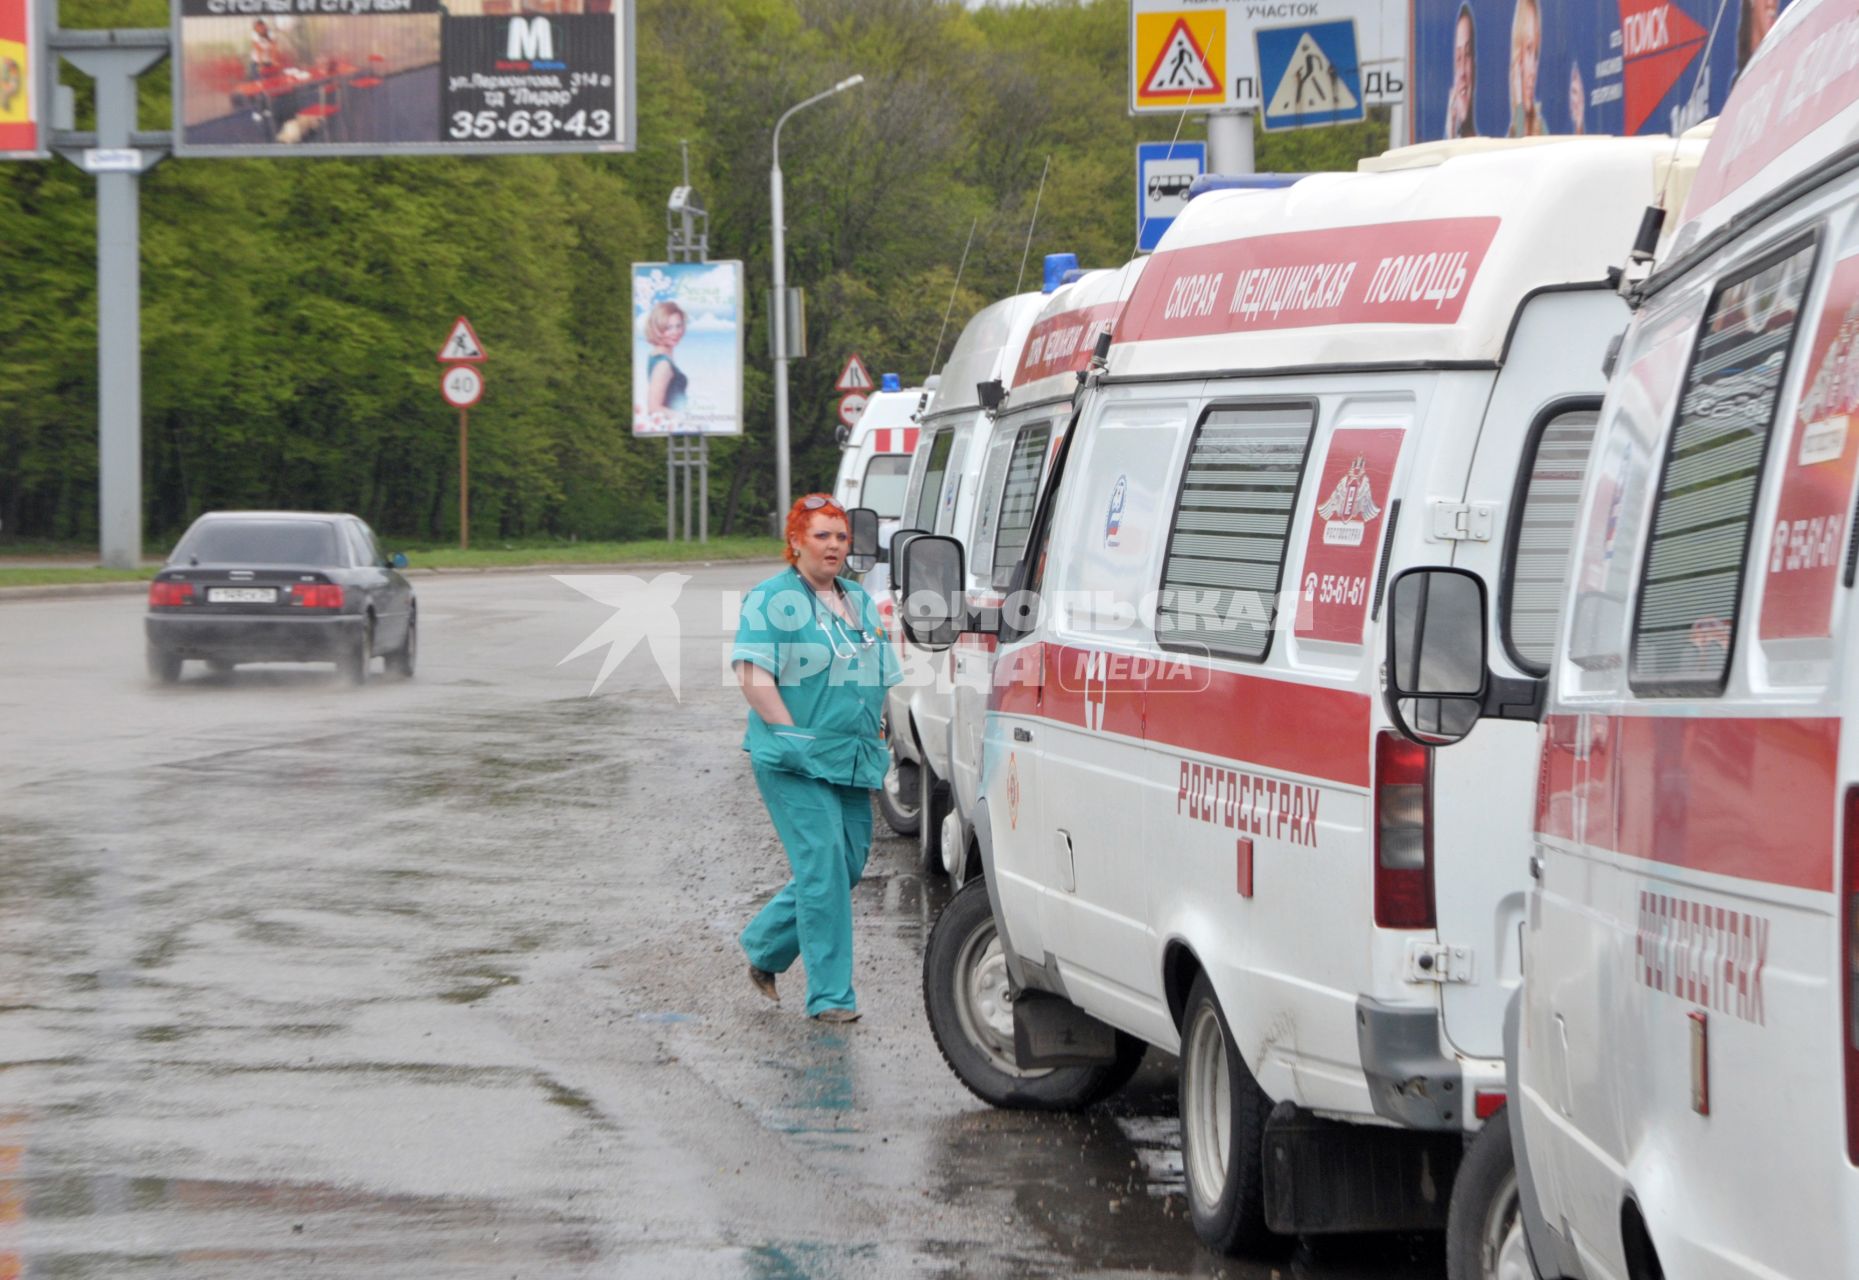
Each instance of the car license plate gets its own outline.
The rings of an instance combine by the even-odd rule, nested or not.
[[[277,593],[275,588],[239,587],[208,588],[207,597],[209,603],[276,603]]]

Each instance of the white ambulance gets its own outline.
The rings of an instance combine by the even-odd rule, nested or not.
[[[884,373],[880,389],[871,396],[863,413],[852,427],[840,427],[835,436],[843,453],[832,493],[836,501],[847,510],[862,506],[872,509],[879,516],[880,546],[887,547],[903,511],[911,459],[918,443],[919,422],[930,406],[933,392],[925,387],[904,388],[899,374]]]
[[[1637,1280],[1666,1276],[1822,1280],[1859,1272],[1859,744],[1842,732],[1859,680],[1859,612],[1853,600],[1859,425],[1859,7],[1850,0],[1795,0],[1743,73],[1705,151],[1671,247],[1637,297],[1578,510],[1570,583],[1547,673],[1510,699],[1546,712],[1533,814],[1536,833],[1515,1038],[1511,1121],[1482,1138],[1468,1159],[1508,1168],[1515,1147],[1525,1232],[1494,1220],[1486,1254],[1549,1277]],[[1485,668],[1479,612],[1497,575],[1418,569],[1394,583],[1397,648],[1390,661],[1390,707],[1437,742],[1470,730],[1468,744],[1436,753],[1440,772],[1486,754],[1490,697],[1507,672]]]
[[[982,469],[981,496],[971,537],[967,542],[971,608],[998,608],[1021,557],[1048,467],[1070,425],[1087,368],[1147,260],[1139,257],[1122,269],[1090,271],[1050,295],[1031,328],[1010,377]],[[950,654],[951,697],[947,759],[950,798],[939,843],[942,866],[958,887],[980,866],[972,816],[978,800],[982,749],[996,638],[978,633],[962,636]]]
[[[973,532],[983,468],[994,431],[993,405],[982,404],[980,387],[1000,389],[1016,365],[1028,333],[1045,300],[1044,292],[1027,292],[983,307],[964,327],[940,373],[936,398],[921,423],[921,432],[909,472],[901,531],[947,534],[966,542]],[[949,657],[912,649],[899,629],[891,628],[902,649],[906,679],[890,691],[884,716],[893,762],[877,798],[886,822],[901,835],[917,834],[924,870],[940,870],[940,828],[948,807]],[[880,612],[890,627],[891,613],[881,601]]]
[[[1604,385],[1603,362],[1629,315],[1612,282],[1675,149],[1670,139],[1582,139],[1395,151],[1357,174],[1314,175],[1284,190],[1212,192],[1191,202],[1133,284],[1102,374],[1092,374],[999,618],[948,605],[962,555],[950,540],[920,536],[902,552],[905,623],[927,644],[998,627],[999,643],[974,824],[983,872],[944,908],[925,955],[926,1002],[940,1047],[966,1085],[997,1106],[1074,1107],[1124,1081],[1147,1043],[1180,1055],[1185,1177],[1195,1229],[1215,1249],[1239,1249],[1277,1233],[1439,1228],[1466,1139],[1503,1100],[1502,1013],[1517,981],[1536,726],[1492,723],[1479,750],[1440,761],[1395,733],[1376,696],[1383,586],[1391,568],[1449,558],[1512,584],[1502,622],[1506,660],[1522,672],[1546,664],[1578,483]]]

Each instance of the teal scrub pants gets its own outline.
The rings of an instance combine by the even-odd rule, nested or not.
[[[840,785],[758,765],[753,773],[790,863],[792,877],[744,930],[739,940],[751,964],[770,973],[784,973],[798,956],[804,961],[808,980],[807,1015],[831,1008],[856,1009],[853,987],[853,927],[851,892],[862,876],[874,830],[868,789]]]

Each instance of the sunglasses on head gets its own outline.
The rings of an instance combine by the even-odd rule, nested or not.
[[[805,497],[801,501],[802,508],[809,511],[818,510],[832,503],[832,499],[825,495],[816,494]]]

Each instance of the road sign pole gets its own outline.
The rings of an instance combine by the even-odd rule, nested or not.
[[[1232,175],[1255,173],[1254,120],[1251,112],[1214,112],[1207,116],[1208,170],[1213,174]]]
[[[460,550],[469,550],[468,410],[462,407],[459,411],[459,439],[460,491],[459,496]]]

